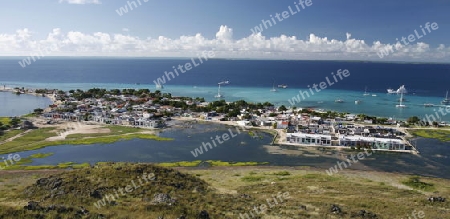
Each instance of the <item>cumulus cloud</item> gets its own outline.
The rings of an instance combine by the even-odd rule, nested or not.
[[[219,40],[226,41],[231,41],[233,37],[233,31],[232,29],[227,27],[228,26],[221,26],[219,30],[216,34],[216,38]]]
[[[54,56],[125,56],[150,57],[192,57],[206,50],[213,50],[218,58],[253,58],[276,59],[310,59],[343,60],[408,61],[435,61],[450,62],[450,47],[442,44],[435,48],[424,42],[419,42],[407,45],[383,43],[379,41],[368,43],[361,39],[354,38],[350,33],[346,33],[345,40],[330,39],[325,36],[318,36],[312,33],[306,41],[293,36],[282,35],[275,37],[267,37],[258,32],[243,38],[233,39],[233,29],[226,26],[221,26],[213,39],[205,38],[200,32],[195,35],[184,35],[177,38],[170,38],[163,36],[152,38],[148,37],[143,39],[136,36],[129,35],[126,28],[122,29],[123,33],[106,33],[102,32],[86,33],[75,31],[65,32],[58,28],[53,29],[44,39],[34,39],[34,33],[27,29],[22,29],[10,34],[0,34],[0,56],[27,56],[33,52],[51,47],[52,53],[47,55]],[[391,51],[390,54],[381,59],[377,54],[380,50]]]
[[[59,3],[67,2],[69,4],[101,4],[101,1],[99,0],[59,0]]]

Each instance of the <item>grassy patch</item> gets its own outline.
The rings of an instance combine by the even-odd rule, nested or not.
[[[266,165],[269,163],[267,162],[232,162],[218,161],[209,160],[204,162],[208,164],[211,166],[251,166]],[[197,161],[190,161],[172,162],[160,163],[156,164],[159,166],[168,167],[194,167],[199,165],[203,161],[199,160],[195,160]]]
[[[53,169],[65,169],[69,168],[76,169],[80,169],[88,167],[90,167],[90,165],[89,163],[85,163],[79,164],[71,162],[65,162],[67,163],[62,163],[55,165],[48,165],[30,166],[21,166],[20,170],[21,169],[26,170],[36,170]]]
[[[202,162],[199,160],[195,161],[190,161],[172,162],[160,163],[156,164],[159,166],[166,167],[193,167],[197,166]]]
[[[433,184],[424,182],[421,181],[419,176],[415,176],[411,177],[407,180],[402,182],[403,184],[413,188],[416,189],[426,191],[432,191],[435,189]]]
[[[9,117],[0,117],[0,122],[4,124],[4,125],[9,124],[10,120],[11,121]]]
[[[245,176],[241,178],[242,181],[247,182],[258,182],[263,180],[264,179],[266,178],[262,176]]]
[[[25,165],[28,164],[32,162],[32,159],[40,158],[44,158],[53,155],[53,153],[41,154],[43,153],[37,153],[39,154],[35,154],[28,156],[30,157],[23,158],[11,165],[12,164],[8,163],[9,165],[8,166],[4,165],[1,166],[6,170],[31,170],[52,169],[65,169],[71,167],[69,168],[77,169],[86,167],[90,167],[90,164],[88,163],[79,164],[72,162],[61,163],[56,165],[49,165],[29,166]]]
[[[42,153],[39,153],[31,155],[28,157],[33,158],[43,158],[48,157],[54,154],[52,153],[45,153],[47,154]]]
[[[209,160],[205,162],[207,162],[211,164],[213,166],[253,166],[266,165],[269,163],[267,162],[233,162],[215,161]]]
[[[21,129],[20,130],[14,129],[13,130],[5,131],[3,135],[0,135],[0,142],[4,141],[8,139],[24,132],[26,131]]]
[[[138,138],[141,139],[153,140],[162,141],[169,141],[173,139],[169,138],[165,138],[159,137],[155,135],[138,133],[131,133],[133,134],[121,135],[111,135],[99,137],[94,137],[78,139],[73,139],[58,141],[46,142],[42,142],[41,145],[46,146],[67,145],[79,145],[100,144],[108,144],[123,140],[129,140]]]
[[[291,175],[291,173],[287,171],[282,171],[274,173],[271,175],[282,176],[287,176]]]
[[[39,129],[33,130],[32,131],[10,142],[8,142],[4,143],[0,149],[0,154],[3,154],[16,152],[21,151],[32,150],[41,148],[40,142],[41,142],[50,137],[56,136],[56,133],[52,132],[56,128],[43,128]]]
[[[3,143],[0,149],[0,154],[12,153],[21,151],[34,150],[49,146],[68,145],[78,145],[101,144],[108,144],[123,140],[129,140],[138,138],[143,139],[161,141],[167,141],[173,139],[159,137],[155,135],[140,133],[143,129],[121,126],[107,126],[112,131],[108,133],[80,134],[69,135],[66,140],[54,141],[46,141],[47,138],[56,136],[55,128],[43,128],[34,130],[10,142]],[[10,133],[11,137],[21,132]]]
[[[408,130],[411,134],[417,136],[425,138],[430,138],[437,139],[444,142],[449,142],[450,140],[450,130],[446,129],[410,129],[412,130]]]
[[[122,126],[117,126],[110,125],[103,127],[98,128],[100,129],[108,128],[111,131],[107,133],[92,133],[86,134],[88,133],[80,134],[72,134],[65,137],[68,139],[78,139],[96,137],[101,137],[117,135],[121,135],[137,133],[142,132],[144,129],[132,127]]]

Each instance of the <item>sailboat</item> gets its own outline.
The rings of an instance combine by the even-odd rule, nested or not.
[[[400,104],[395,106],[398,108],[406,108],[406,105],[403,104],[403,93],[401,93]]]
[[[271,90],[269,91],[273,92],[277,92],[277,89],[275,87],[275,82],[273,82],[273,86]]]
[[[218,84],[218,94],[214,96],[216,97],[214,98],[223,98],[224,96],[220,94],[220,88],[221,84]]]
[[[406,90],[405,85],[401,85],[403,86],[400,86],[400,88],[396,90],[392,89],[387,89],[388,94],[404,94],[408,93],[407,88]]]
[[[344,100],[343,100],[339,98],[340,99],[336,99],[335,102],[336,103],[344,103]]]
[[[446,96],[446,97],[442,102],[441,100],[441,104],[446,105],[450,105],[450,100],[448,96],[449,91],[447,91]]]
[[[217,84],[221,85],[228,85],[230,83],[227,79],[226,81],[222,81]]]
[[[369,96],[371,94],[367,93],[367,85],[365,88],[365,91],[363,95],[365,96]]]

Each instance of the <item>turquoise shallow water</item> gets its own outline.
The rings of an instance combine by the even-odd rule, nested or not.
[[[421,96],[410,93],[404,96],[407,101],[403,103],[409,107],[400,109],[395,107],[400,99],[400,95],[391,95],[383,92],[373,93],[377,96],[363,96],[364,90],[358,91],[340,90],[330,88],[311,94],[300,102],[294,105],[298,108],[312,108],[345,112],[400,119],[406,119],[412,116],[417,116],[421,118],[428,117],[433,120],[450,122],[450,115],[447,111],[439,112],[440,107],[446,109],[439,104],[445,94],[441,97],[425,96]],[[221,87],[221,93],[226,101],[245,100],[249,102],[270,102],[279,105],[293,106],[288,102],[298,95],[300,90],[307,91],[303,88],[289,87],[286,89],[278,89],[278,92],[270,92],[271,87],[241,87],[229,85]],[[95,87],[109,89],[118,88],[116,89],[133,88],[137,89],[146,88],[152,90],[156,89],[154,84],[138,84],[104,83],[33,83],[11,82],[0,82],[0,84],[5,84],[10,87],[21,86],[29,88],[54,88],[66,90],[75,89],[81,89],[86,90]],[[180,85],[166,85],[162,91],[170,93],[174,96],[203,97],[208,101],[218,100],[214,97],[218,92],[218,87],[212,86]],[[430,103],[435,104],[435,107],[424,107],[423,103]],[[345,103],[335,103],[335,99],[342,99]],[[361,104],[355,104],[355,100],[361,100]]]

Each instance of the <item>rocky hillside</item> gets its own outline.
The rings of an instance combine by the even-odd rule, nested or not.
[[[0,218],[201,218],[205,219],[221,217],[221,208],[230,208],[234,205],[232,196],[216,195],[208,188],[208,184],[197,178],[174,170],[151,165],[137,164],[110,163],[90,168],[70,171],[44,178],[37,179],[35,183],[24,190],[19,196],[29,202],[20,210],[13,208],[1,209]]]
[[[104,163],[99,165],[76,170],[0,171],[0,219],[34,219],[38,218],[62,219],[83,218],[101,219],[105,218],[132,219],[229,219],[233,218],[256,219],[285,219],[318,218],[336,219],[341,218],[351,219],[364,218],[388,219],[413,218],[413,214],[424,215],[428,218],[444,219],[450,217],[450,203],[446,200],[450,195],[450,180],[370,171],[343,171],[330,177],[324,170],[316,170],[304,167],[197,167],[170,169],[146,164]]]

